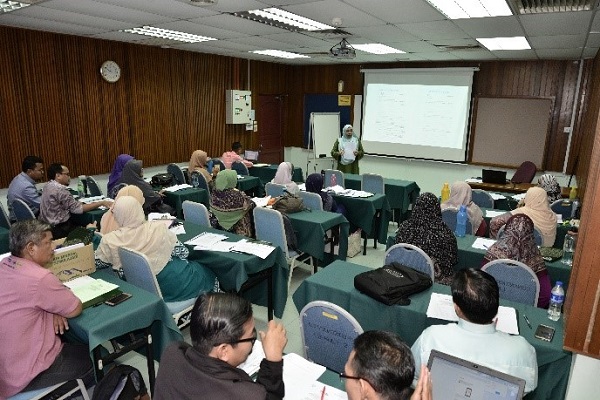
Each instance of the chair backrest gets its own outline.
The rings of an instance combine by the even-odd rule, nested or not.
[[[175,183],[179,185],[179,184],[183,184],[187,183],[185,177],[185,176],[182,170],[177,164],[171,163],[167,165],[167,173],[169,173],[173,175]]]
[[[326,187],[330,187],[331,185],[331,176],[334,175],[336,176],[336,185],[340,186],[345,188],[344,175],[341,171],[337,170],[330,169],[326,169],[324,173],[324,181],[323,186]]]
[[[300,311],[300,325],[305,358],[337,372],[343,372],[345,364],[353,348],[354,340],[364,331],[355,318],[340,306],[326,301],[311,301]]]
[[[205,176],[199,172],[195,171],[190,174],[190,183],[193,187],[206,190],[209,191],[209,188],[208,183]]]
[[[311,210],[323,210],[323,202],[321,197],[319,194],[305,191],[300,191],[298,194],[303,201],[305,207]]]
[[[435,277],[434,264],[431,258],[420,248],[411,244],[405,243],[399,243],[392,246],[386,251],[385,258],[385,265],[395,262],[402,264],[429,275],[434,282]]]
[[[572,208],[573,206],[573,202],[560,199],[555,201],[551,204],[551,208],[554,213],[562,215],[563,220],[572,218],[571,217]]]
[[[453,233],[456,229],[456,225],[457,221],[456,221],[458,210],[452,208],[448,208],[442,211],[442,219],[445,224],[449,227]],[[473,234],[473,228],[471,222],[467,218],[466,231],[467,234]]]
[[[249,175],[249,173],[248,169],[244,163],[239,161],[234,161],[232,164],[232,170],[234,170],[236,171],[238,175]]]
[[[23,200],[19,199],[15,199],[12,204],[12,208],[15,215],[16,220],[19,221],[27,220],[36,218],[33,212],[27,204]]]
[[[220,171],[222,171],[226,169],[225,165],[221,160],[217,158],[213,158],[211,161],[213,162],[213,169],[215,165],[219,165],[220,169]]]
[[[21,392],[10,397],[6,400],[37,400],[49,398],[60,400],[71,398],[71,395],[78,391],[81,393],[81,397],[85,400],[90,400],[84,383],[82,379],[76,379],[74,380],[68,381],[44,388],[23,392]],[[76,386],[70,389],[66,389],[70,386],[70,382],[76,382]],[[63,392],[69,390],[65,393]]]
[[[8,215],[5,210],[1,203],[0,206],[0,227],[7,228],[5,229],[10,229],[11,224]]]
[[[481,270],[487,272],[495,278],[499,287],[499,295],[501,299],[508,300],[530,305],[537,306],[540,287],[538,278],[532,270],[528,266],[521,262],[507,259],[499,259],[490,262],[484,265]]]
[[[116,198],[117,195],[120,190],[128,184],[125,183],[120,183],[116,185],[107,193],[107,196],[113,199]]]
[[[543,241],[542,236],[540,232],[537,228],[534,227],[534,239],[535,243],[537,246],[541,246]],[[497,235],[497,239],[499,239],[503,236],[505,228],[506,225],[502,225],[499,229]]]
[[[368,174],[363,174],[361,178],[362,180],[361,186],[361,190],[372,193],[376,193],[385,194],[385,186],[383,177],[381,175],[366,173]]]
[[[194,224],[209,227],[211,226],[210,222],[209,213],[205,205],[203,204],[187,200],[182,203],[183,216],[186,222],[190,222]]]
[[[283,185],[277,184],[270,182],[269,182],[265,184],[265,189],[266,195],[273,197],[277,197],[282,196],[287,186]]]
[[[253,216],[254,220],[256,237],[257,239],[269,242],[276,246],[280,247],[283,251],[287,258],[289,258],[289,253],[287,239],[286,240],[283,218],[279,211],[263,207],[256,207],[253,211]]]
[[[102,196],[103,194],[100,188],[95,179],[91,176],[87,176],[86,180],[87,182],[87,186],[90,196]]]
[[[152,271],[147,257],[143,254],[137,251],[122,246],[119,250],[119,255],[123,269],[123,273],[127,282],[156,295],[162,298],[162,293],[155,276]]]
[[[494,208],[494,200],[490,194],[487,191],[479,189],[473,189],[472,192],[472,201],[480,207],[487,208]]]
[[[516,183],[531,183],[536,173],[537,169],[534,163],[530,161],[524,161],[519,167],[511,179],[511,182]]]

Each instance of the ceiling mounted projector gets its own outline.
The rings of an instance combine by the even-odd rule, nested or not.
[[[329,52],[329,57],[335,58],[352,59],[356,57],[356,52],[354,48],[350,45],[348,41],[344,38],[341,42],[331,48]]]

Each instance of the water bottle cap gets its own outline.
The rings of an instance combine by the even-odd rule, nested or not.
[[[460,207],[460,211],[462,212],[466,212],[466,207],[465,205],[461,205]]]
[[[556,281],[556,286],[563,286],[563,282],[561,281]]]

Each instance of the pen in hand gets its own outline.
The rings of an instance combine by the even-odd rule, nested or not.
[[[523,314],[523,318],[524,318],[529,328],[532,329],[532,326],[528,318],[525,314]]]
[[[321,395],[320,400],[324,400],[325,398],[325,394],[326,386],[324,386],[321,392]]]

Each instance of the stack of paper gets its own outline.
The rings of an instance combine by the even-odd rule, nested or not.
[[[240,240],[234,244],[234,245],[230,250],[258,256],[262,259],[265,259],[274,251],[275,247],[268,245],[255,242],[249,242],[245,240]]]
[[[113,295],[117,294],[119,286],[115,284],[107,282],[101,279],[95,279],[86,275],[87,276],[82,276],[66,282],[64,282],[64,285],[70,288],[75,295],[81,300],[84,308],[88,307],[102,301],[106,298],[112,297]]]
[[[188,184],[179,184],[181,185],[176,185],[164,188],[163,190],[166,192],[175,192],[179,190],[190,188],[192,188],[192,186]]]
[[[494,200],[502,200],[507,198],[503,195],[498,193],[493,192],[489,192],[489,193],[493,199]]]
[[[265,358],[264,350],[261,342],[257,340],[254,345],[251,352],[246,361],[239,365],[238,368],[242,369],[251,377],[259,372],[260,365],[261,361]]]
[[[487,210],[486,211],[486,217],[491,218],[492,218],[505,214],[507,211],[488,210]]]
[[[471,183],[482,183],[482,179],[478,178],[469,178],[464,180],[466,181],[464,182]]]
[[[486,250],[492,246],[496,241],[497,240],[478,237],[474,242],[472,246],[473,248],[477,249]]]
[[[168,213],[164,213],[150,212],[148,216],[148,221],[161,220],[173,220],[177,218],[173,216]]]
[[[90,197],[80,198],[79,201],[85,204],[88,204],[106,199],[107,200],[112,201],[112,199],[109,199],[102,195],[98,196],[94,196]]]
[[[519,201],[523,200],[526,194],[527,193],[520,193],[522,194],[517,194],[512,196],[512,197],[514,200]]]
[[[266,207],[268,203],[269,200],[271,200],[271,196],[268,196],[264,197],[253,197],[252,200],[256,205],[258,207]]]
[[[299,190],[304,191],[306,191],[306,184],[304,183],[300,183],[302,184],[298,184],[298,186]]]
[[[185,242],[185,244],[195,246],[194,248],[197,250],[211,250],[211,247],[216,245],[218,243],[227,239],[226,235],[207,232],[204,232]]]

